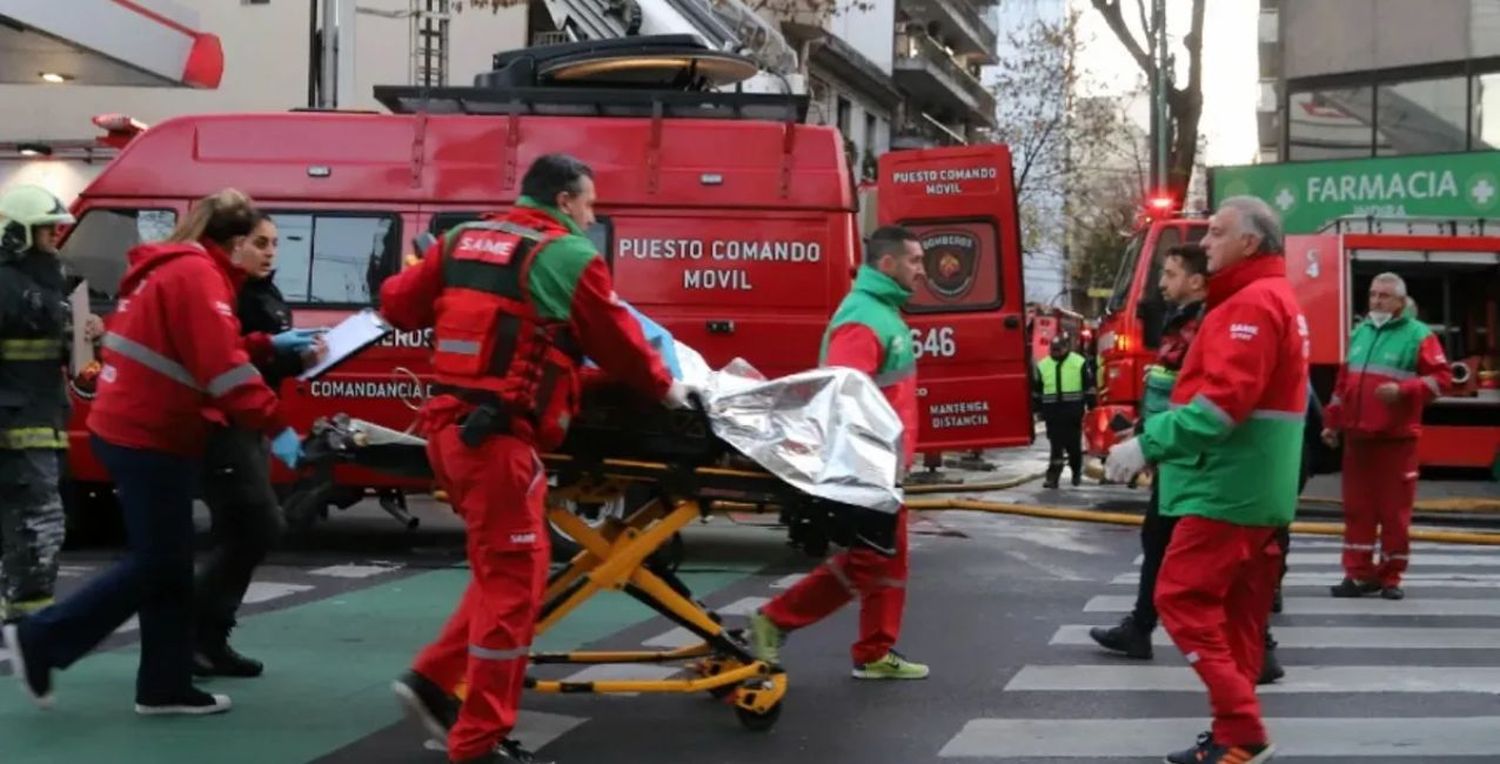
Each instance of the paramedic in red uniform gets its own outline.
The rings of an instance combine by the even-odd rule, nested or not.
[[[419,264],[386,281],[381,290],[382,312],[403,331],[433,327],[436,394],[422,409],[420,423],[435,476],[465,522],[472,579],[449,623],[392,687],[411,713],[432,734],[447,737],[449,758],[455,762],[534,762],[534,756],[507,737],[515,724],[534,627],[549,568],[550,548],[543,514],[547,480],[537,452],[559,446],[578,404],[580,366],[587,355],[606,373],[655,400],[685,408],[690,387],[673,380],[658,354],[647,345],[638,323],[616,298],[610,272],[584,232],[594,221],[595,188],[591,168],[570,156],[554,154],[536,159],[523,178],[521,195],[511,212],[455,228],[429,250]],[[455,716],[451,691],[463,680],[469,689]]]
[[[1378,591],[1384,599],[1402,600],[1401,577],[1408,566],[1410,525],[1418,475],[1418,442],[1423,408],[1451,384],[1451,370],[1436,334],[1416,316],[1415,304],[1408,299],[1405,281],[1394,273],[1382,273],[1371,280],[1368,317],[1353,331],[1348,358],[1341,368],[1326,415],[1325,443],[1334,448],[1344,434],[1342,485],[1346,521],[1342,560],[1346,578],[1330,589],[1333,597],[1358,597]],[[1382,560],[1378,567],[1373,560],[1378,528]]]
[[[819,622],[856,597],[860,602],[860,637],[851,649],[855,679],[924,679],[930,668],[907,660],[893,649],[900,632],[908,573],[907,516],[903,506],[898,520],[895,555],[889,558],[858,546],[832,558],[751,617],[751,626],[757,658],[778,665],[780,648],[786,633]],[[913,461],[918,431],[915,354],[901,310],[925,275],[923,246],[909,230],[892,226],[875,230],[866,246],[865,260],[851,291],[837,309],[825,335],[820,364],[861,370],[873,378],[903,422],[903,475]]]
[[[293,469],[301,457],[300,437],[279,419],[277,398],[248,358],[234,313],[235,295],[244,275],[229,258],[255,227],[257,211],[248,197],[232,189],[198,201],[165,242],[137,246],[128,253],[129,267],[120,285],[118,305],[104,336],[98,390],[87,419],[93,450],[116,485],[129,547],[123,559],[72,596],[5,630],[24,688],[42,706],[50,702],[52,669],[65,669],[117,630],[132,614],[139,614],[141,643],[135,710],[140,715],[206,715],[230,710],[228,696],[203,692],[193,685],[193,503],[203,471],[202,460],[211,427],[231,425],[273,436],[272,453]]]
[[[1105,467],[1110,479],[1122,482],[1148,462],[1157,465],[1162,516],[1179,517],[1156,583],[1155,604],[1167,632],[1208,688],[1214,725],[1194,747],[1169,755],[1166,761],[1208,764],[1261,764],[1274,755],[1255,690],[1264,657],[1264,633],[1282,563],[1277,529],[1290,523],[1295,512],[1307,405],[1307,326],[1286,276],[1281,225],[1265,201],[1235,196],[1222,203],[1201,243],[1209,260],[1207,312],[1171,393],[1171,408],[1146,420],[1142,434],[1111,448]]]

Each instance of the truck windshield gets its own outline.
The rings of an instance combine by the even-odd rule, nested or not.
[[[176,225],[177,213],[171,209],[94,208],[87,210],[70,232],[60,250],[60,255],[69,276],[86,280],[91,301],[97,304],[108,304],[114,301],[121,280],[127,268],[127,252],[139,244],[164,240]]]
[[[1115,314],[1124,308],[1127,303],[1137,264],[1147,231],[1143,230],[1136,233],[1131,239],[1121,260],[1113,287],[1111,296],[1105,308],[1106,314]]]

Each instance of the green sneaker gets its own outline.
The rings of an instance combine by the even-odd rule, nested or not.
[[[909,661],[893,650],[884,657],[876,661],[855,667],[852,672],[852,676],[857,679],[880,679],[913,680],[926,678],[930,672],[929,666]]]
[[[779,650],[785,639],[785,632],[761,612],[757,611],[750,617],[750,628],[752,639],[752,648],[756,656],[760,661],[774,666],[779,664]]]

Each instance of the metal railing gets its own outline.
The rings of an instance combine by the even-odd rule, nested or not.
[[[956,62],[946,49],[939,45],[924,33],[916,32],[898,33],[897,51],[899,68],[900,61],[925,61],[935,66],[941,79],[948,80],[952,89],[967,95],[974,103],[974,109],[983,113],[987,121],[993,118],[995,104],[994,95],[974,76]]]

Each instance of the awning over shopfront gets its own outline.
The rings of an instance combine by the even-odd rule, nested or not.
[[[165,0],[0,0],[0,82],[15,84],[73,83],[83,85],[217,88],[223,75],[224,59],[219,37],[196,30],[197,13]]]

